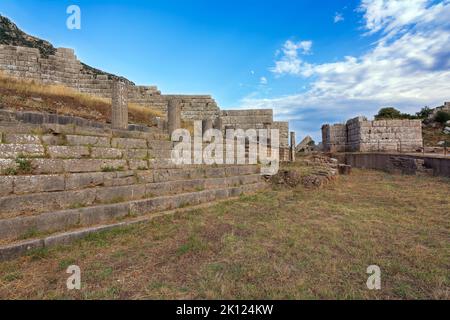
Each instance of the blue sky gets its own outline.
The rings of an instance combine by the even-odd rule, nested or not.
[[[450,99],[450,43],[450,4],[448,0],[350,0],[256,1],[252,0],[228,1],[195,0],[187,1],[161,0],[1,0],[0,13],[10,18],[27,32],[50,41],[56,46],[73,47],[81,61],[101,69],[124,76],[139,84],[157,85],[163,93],[210,94],[216,99],[222,109],[248,108],[274,108],[277,120],[288,120],[300,139],[308,133],[320,142],[320,127],[323,123],[343,121],[350,117],[361,115],[372,117],[381,106],[394,106],[406,112],[413,112],[425,105],[436,106]],[[66,25],[66,9],[71,3],[81,7],[82,21],[81,30],[67,30]]]

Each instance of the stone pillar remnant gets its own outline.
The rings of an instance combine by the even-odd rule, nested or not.
[[[295,161],[295,157],[296,141],[296,136],[295,132],[291,132],[290,135],[291,144],[290,149],[290,159],[293,163]]]
[[[223,129],[223,121],[221,117],[219,117],[215,119],[214,124],[214,129],[216,129],[222,131]]]
[[[202,121],[202,131],[204,135],[208,130],[213,129],[213,121],[210,119],[205,119],[203,120]]]
[[[172,136],[172,133],[176,130],[181,128],[181,106],[180,101],[175,99],[171,99],[168,103],[168,126],[169,136]]]
[[[128,128],[128,93],[127,84],[121,81],[114,81],[112,85],[112,128],[116,129],[120,129],[127,130]]]

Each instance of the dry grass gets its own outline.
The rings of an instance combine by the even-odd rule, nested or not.
[[[111,103],[110,99],[102,98],[80,93],[73,89],[60,85],[47,85],[31,80],[22,80],[0,73],[0,103],[5,108],[15,110],[48,112],[81,117],[92,120],[111,123]],[[129,115],[130,121],[139,124],[154,125],[154,118],[163,116],[160,112],[137,104],[129,103]]]
[[[449,275],[450,259],[448,242],[450,234],[450,180],[424,177],[394,176],[380,172],[355,170],[355,173],[319,190],[274,190],[178,215],[160,218],[148,223],[98,234],[74,244],[53,249],[36,251],[18,260],[0,264],[0,298],[27,298],[48,299],[63,298],[86,299],[178,299],[182,298],[205,299],[252,299],[257,298],[280,299],[449,299]],[[71,264],[80,265],[82,272],[82,290],[78,292],[67,292],[65,285],[67,277],[65,270]],[[380,266],[382,273],[382,291],[369,291],[366,287],[366,268],[373,264]]]

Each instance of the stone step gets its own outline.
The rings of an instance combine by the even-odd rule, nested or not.
[[[98,205],[82,208],[57,211],[52,211],[32,216],[23,216],[7,219],[0,220],[0,239],[3,240],[20,238],[28,233],[45,232],[55,232],[69,228],[99,224],[129,217],[141,216],[146,214],[164,211],[213,201],[243,195],[241,194],[255,192],[263,189],[268,185],[264,182],[256,180],[247,184],[236,186],[224,184],[217,184],[215,188],[199,191],[192,192],[180,191],[172,195],[166,195],[143,199],[103,205]]]
[[[74,212],[70,219],[68,214],[65,219],[60,217],[52,220],[31,221],[27,222],[23,221],[22,227],[28,223],[28,227],[39,231],[53,233],[51,235],[33,239],[16,241],[0,246],[0,261],[5,261],[16,258],[29,252],[37,249],[48,248],[59,245],[65,245],[86,237],[91,234],[97,233],[121,227],[142,223],[161,216],[194,209],[206,203],[211,204],[228,198],[256,192],[264,190],[267,186],[264,182],[258,183],[242,187],[203,191],[195,194],[184,194],[168,197],[164,197],[141,201],[130,202],[122,206],[118,205],[114,207],[104,208],[106,206],[90,208],[86,208],[84,212]],[[96,210],[96,208],[103,214],[97,216],[95,220],[82,218],[89,215],[88,210]],[[138,208],[142,209],[141,213],[134,213],[136,216],[129,214],[133,208]],[[83,227],[85,222],[94,222],[98,225],[87,227]],[[182,208],[187,202],[182,201],[192,201],[191,206]],[[65,229],[65,232],[55,233]],[[174,207],[177,203],[181,204],[177,207]],[[19,223],[17,228],[21,228]],[[192,198],[196,198],[194,202]],[[113,222],[118,220],[121,222]]]
[[[112,172],[74,173],[64,174],[48,174],[36,175],[0,176],[0,197],[11,195],[20,195],[34,193],[81,190],[87,188],[105,186],[103,187],[122,186],[143,183],[153,183],[193,179],[227,177],[245,175],[257,174],[261,171],[258,166],[243,165],[243,166],[197,167],[170,169],[141,170],[133,171],[132,170]]]
[[[9,218],[24,215],[31,215],[49,211],[61,210],[70,208],[90,206],[95,204],[110,203],[139,199],[170,194],[178,192],[194,191],[210,188],[219,188],[222,186],[233,186],[254,183],[258,181],[262,176],[256,174],[216,178],[205,178],[146,183],[107,187],[103,186],[69,191],[60,191],[35,193],[15,195],[11,195],[0,197],[0,219]],[[59,177],[46,177],[49,179],[40,181],[41,186],[51,190],[62,189],[64,181]],[[26,190],[26,179],[17,184],[18,188],[13,183],[15,190]]]

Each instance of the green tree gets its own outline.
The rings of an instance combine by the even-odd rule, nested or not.
[[[432,109],[427,106],[426,106],[421,109],[422,110],[416,113],[416,114],[419,119],[426,119],[433,113],[433,109]]]
[[[376,120],[391,119],[401,119],[402,117],[402,115],[400,111],[396,109],[391,107],[386,107],[388,108],[384,108],[380,109],[378,113],[375,117]]]

